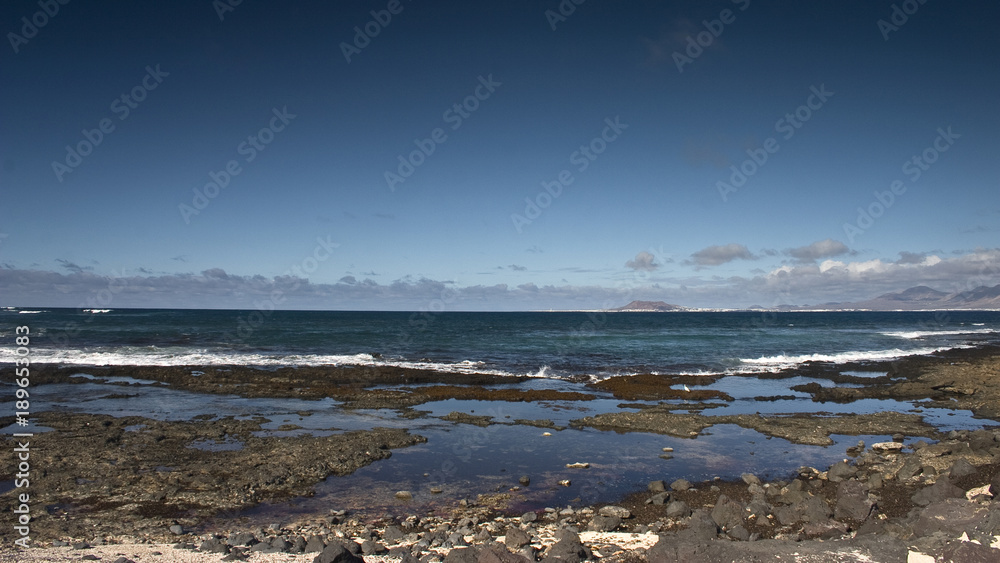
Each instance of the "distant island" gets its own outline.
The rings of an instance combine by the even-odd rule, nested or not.
[[[871,299],[859,302],[827,303],[816,305],[781,305],[769,308],[763,307],[750,307],[745,310],[820,311],[866,310],[875,311],[922,310],[1000,310],[1000,284],[992,287],[982,286],[970,290],[951,293],[940,291],[927,286],[917,286],[902,291],[883,294]],[[624,306],[607,310],[619,312],[672,312],[706,310],[699,308],[690,308],[661,301],[646,301],[636,300]]]
[[[630,303],[622,307],[611,309],[611,311],[636,312],[669,312],[684,311],[688,309],[678,305],[671,304],[661,301],[647,301],[635,300]]]

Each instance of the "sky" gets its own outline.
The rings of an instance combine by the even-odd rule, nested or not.
[[[996,108],[1000,86],[1000,4],[990,1],[847,0],[838,2],[739,0],[660,2],[638,0],[275,2],[225,0],[103,2],[18,0],[0,3],[0,77],[0,305],[36,307],[178,307],[379,310],[527,310],[611,308],[639,298],[696,307],[741,307],[857,301],[918,285],[953,292],[1000,283],[1000,111]]]

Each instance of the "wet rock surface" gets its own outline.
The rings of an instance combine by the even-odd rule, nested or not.
[[[229,418],[183,422],[165,422],[145,418],[63,413],[41,413],[34,418],[40,425],[54,429],[30,438],[31,461],[38,469],[31,477],[32,502],[36,508],[31,531],[40,539],[99,534],[155,534],[168,529],[177,534],[223,512],[250,507],[262,501],[310,494],[313,486],[330,475],[346,475],[363,466],[391,456],[391,450],[427,441],[402,429],[379,428],[320,437],[255,437],[254,432],[261,430],[260,421]],[[192,445],[236,441],[242,445],[238,450],[214,451]],[[14,495],[0,496],[0,507],[8,512],[13,508]]]
[[[33,418],[54,431],[32,437],[32,457],[43,470],[33,477],[34,504],[43,508],[32,525],[39,542],[84,546],[157,540],[237,560],[253,552],[310,554],[318,560],[350,561],[383,553],[410,561],[583,561],[600,554],[610,561],[772,561],[798,554],[816,561],[906,561],[914,552],[943,560],[989,560],[1000,552],[994,547],[1000,528],[1000,437],[993,428],[942,433],[915,414],[888,412],[867,414],[705,415],[679,412],[679,404],[621,406],[640,412],[616,412],[577,419],[573,426],[625,432],[653,432],[692,439],[714,424],[734,424],[802,444],[829,445],[831,435],[875,435],[886,442],[848,447],[845,460],[820,469],[806,467],[775,481],[748,474],[733,481],[690,482],[665,475],[611,506],[574,506],[513,513],[504,493],[467,500],[446,512],[377,519],[342,505],[328,515],[262,529],[211,530],[213,518],[268,500],[309,495],[316,483],[330,475],[343,475],[390,455],[390,450],[424,441],[401,429],[379,429],[326,436],[258,437],[263,419],[219,418],[209,415],[187,422],[164,422],[140,418],[42,412]],[[520,379],[479,374],[445,374],[395,368],[197,368],[206,374],[192,378],[190,368],[86,368],[94,376],[126,376],[169,383],[171,388],[254,397],[335,398],[349,408],[402,408],[445,397],[511,401],[551,400],[586,401],[594,394],[519,390],[497,387]],[[926,401],[927,406],[971,410],[984,417],[1000,416],[999,359],[995,349],[860,365],[867,370],[884,370],[887,376],[846,376],[821,363],[763,377],[809,376],[860,387],[803,387],[816,402],[884,398]],[[661,389],[661,385],[697,385],[684,379],[652,377],[613,381],[592,391],[630,400],[730,401],[724,394]],[[67,382],[81,369],[42,367],[34,383]],[[456,412],[441,418],[460,424],[496,424],[486,417]],[[11,513],[13,495],[0,494],[0,510]],[[550,420],[517,420],[513,422],[556,429]],[[192,448],[194,444],[238,444],[236,449]],[[0,529],[7,546],[13,540],[10,529]]]
[[[593,562],[597,557],[618,563],[693,561],[774,561],[778,560],[903,562],[920,555],[943,561],[996,561],[1000,551],[991,547],[1000,537],[1000,503],[989,490],[1000,471],[1000,431],[956,432],[937,444],[907,446],[902,450],[853,450],[857,455],[845,462],[854,472],[838,481],[830,480],[832,466],[823,471],[805,466],[785,480],[767,481],[748,474],[734,481],[675,482],[663,491],[641,491],[613,505],[546,510],[534,519],[507,513],[486,496],[457,505],[449,514],[372,519],[341,509],[322,517],[263,529],[200,533],[186,527],[171,540],[175,547],[239,559],[252,552],[312,555],[313,561],[354,562],[379,553],[407,560],[508,563],[539,561]],[[102,543],[150,540],[172,534],[163,522],[159,533],[104,536],[92,529],[74,534],[61,533],[59,539],[85,550]],[[913,460],[944,470],[901,477],[898,469]],[[646,503],[649,497],[669,494],[668,504]],[[947,468],[969,466],[960,476],[949,476]]]
[[[733,424],[756,430],[768,436],[784,438],[794,443],[813,445],[832,445],[831,434],[855,435],[885,434],[895,431],[903,431],[912,436],[934,437],[940,435],[934,427],[925,423],[919,415],[888,412],[823,416],[816,413],[798,413],[764,416],[755,414],[714,416],[697,414],[681,414],[654,406],[635,413],[625,412],[601,414],[572,421],[573,426],[621,432],[630,432],[634,431],[659,433],[677,437],[693,438],[709,427],[719,424]]]

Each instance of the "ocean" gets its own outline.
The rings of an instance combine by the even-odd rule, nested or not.
[[[455,372],[481,372],[505,375],[534,375],[560,379],[600,378],[639,373],[708,375],[713,374],[749,374],[774,371],[814,360],[838,363],[866,360],[884,360],[1000,341],[1000,311],[879,312],[680,312],[672,313],[535,312],[513,313],[444,312],[329,312],[295,311],[9,309],[0,311],[0,342],[13,339],[15,326],[26,325],[32,330],[32,362],[80,365],[249,365],[256,366],[389,365]],[[0,346],[0,362],[13,362],[14,346]]]
[[[890,439],[887,435],[832,435],[830,446],[801,445],[732,424],[716,424],[693,439],[646,432],[619,433],[572,425],[579,418],[638,408],[602,391],[594,400],[514,402],[447,399],[418,404],[415,418],[394,409],[345,409],[333,398],[314,400],[205,394],[128,378],[93,380],[88,365],[189,366],[194,377],[198,366],[246,365],[262,367],[344,365],[389,365],[443,371],[536,376],[511,387],[596,393],[587,383],[617,375],[650,373],[716,375],[697,388],[727,393],[733,400],[711,405],[711,415],[808,413],[823,416],[891,411],[916,414],[940,430],[981,428],[992,421],[976,419],[970,411],[931,407],[914,400],[864,399],[848,403],[817,403],[794,386],[805,384],[836,385],[807,373],[779,379],[754,377],[815,360],[843,364],[843,373],[864,376],[886,373],[859,371],[856,363],[1000,343],[1000,312],[686,312],[670,313],[532,312],[528,313],[231,311],[223,310],[144,310],[8,309],[0,313],[0,364],[15,361],[15,327],[31,328],[31,363],[78,366],[75,382],[32,386],[32,410],[143,417],[168,421],[188,421],[200,416],[266,419],[258,436],[327,435],[379,427],[405,428],[428,439],[426,443],[394,451],[390,458],[317,484],[313,496],[261,505],[231,516],[265,524],[294,515],[324,514],[333,506],[383,515],[442,509],[479,494],[509,489],[520,475],[530,475],[534,485],[522,491],[512,511],[613,501],[643,489],[650,480],[738,478],[744,471],[783,479],[802,466],[826,467],[844,457],[846,447]],[[489,416],[494,423],[487,427],[451,422],[447,415],[457,412]],[[515,423],[519,420],[551,420],[551,430]],[[0,410],[14,412],[12,391],[0,399]],[[399,490],[414,491],[413,501],[401,502],[392,495]],[[573,462],[590,462],[588,471],[565,468]],[[12,425],[2,432],[25,431]],[[571,478],[572,487],[555,485]],[[675,450],[664,459],[663,447]],[[0,481],[0,492],[12,485]]]

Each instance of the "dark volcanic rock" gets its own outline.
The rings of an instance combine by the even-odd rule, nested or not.
[[[1000,496],[1000,472],[997,472],[993,477],[990,484],[990,491],[996,496]]]
[[[748,530],[742,525],[738,525],[729,530],[728,535],[730,538],[740,541],[748,541],[750,538],[750,534]]]
[[[684,479],[677,479],[670,484],[670,488],[675,491],[686,491],[690,489],[692,485],[688,480]]]
[[[382,533],[383,540],[389,543],[395,543],[403,539],[406,536],[399,526],[391,525],[390,526],[386,526]]]
[[[313,559],[313,563],[364,563],[363,559],[352,553],[342,544],[334,542],[329,545],[318,555]]]
[[[958,479],[976,473],[976,467],[971,464],[966,458],[962,457],[952,463],[947,472],[949,479]]]
[[[907,458],[903,465],[896,474],[896,479],[903,480],[909,479],[919,474],[922,469],[922,462],[919,457],[915,456]]]
[[[239,532],[229,536],[228,543],[230,546],[237,547],[251,546],[259,542],[258,541],[254,534],[247,532]]]
[[[554,537],[557,541],[566,540],[570,540],[575,542],[579,542],[581,541],[578,533],[572,528],[565,527],[559,529],[554,533]]]
[[[692,512],[691,508],[683,501],[673,501],[668,504],[665,511],[665,515],[669,518],[680,519],[690,516]]]
[[[808,538],[830,539],[842,536],[848,532],[848,528],[847,524],[830,519],[822,521],[810,522],[803,524],[802,533]]]
[[[604,532],[608,532],[613,531],[621,525],[621,518],[614,516],[609,516],[597,515],[592,519],[587,528],[589,531]]]
[[[745,515],[745,511],[744,506],[724,495],[720,495],[711,513],[712,518],[717,525],[724,530],[728,530],[743,524],[743,519]]]
[[[959,541],[954,541],[942,550],[940,560],[945,561],[959,563],[996,563],[1000,562],[1000,550],[994,549],[990,547],[969,542]]]
[[[370,540],[366,540],[361,543],[361,550],[364,555],[378,555],[386,553],[388,551],[386,547],[379,543]]]
[[[844,461],[842,461],[832,465],[828,471],[828,478],[831,482],[838,483],[853,476],[857,473],[857,468]]]
[[[260,542],[251,547],[250,551],[253,552],[270,554],[271,553],[277,553],[281,552],[281,548],[273,545],[269,542]]]
[[[860,523],[867,519],[874,504],[869,497],[867,487],[859,481],[853,480],[841,481],[838,487],[834,517],[840,520],[849,520]]]
[[[671,498],[671,494],[668,492],[661,492],[653,495],[648,499],[647,498],[646,504],[661,505],[665,504]]]
[[[912,497],[912,502],[919,506],[924,506],[950,498],[963,498],[965,494],[963,490],[951,484],[949,480],[945,478],[941,478],[935,484],[917,491]]]
[[[211,538],[201,543],[198,550],[208,553],[220,553],[225,554],[229,552],[229,548],[223,540],[216,538]]]
[[[460,547],[451,550],[444,558],[443,563],[478,563],[479,553],[479,548],[473,547]]]
[[[530,559],[518,553],[512,553],[501,544],[494,542],[479,550],[477,563],[528,563],[535,559]]]
[[[832,516],[833,512],[823,499],[819,497],[812,496],[798,503],[778,509],[775,514],[782,525],[790,525],[800,521],[805,522],[824,522]]]
[[[528,533],[521,529],[516,527],[512,527],[507,530],[504,541],[506,546],[511,549],[518,549],[530,543],[531,539]]]
[[[598,514],[605,516],[614,516],[623,519],[627,519],[632,516],[630,511],[624,507],[612,505],[606,505],[598,509]]]
[[[716,538],[718,534],[718,526],[707,509],[702,508],[693,512],[686,522],[686,528],[677,533],[677,538],[683,541],[702,542]]]
[[[326,546],[322,537],[318,535],[312,535],[308,540],[304,548],[304,552],[309,553],[314,553],[322,552]]]
[[[913,526],[913,532],[920,537],[927,537],[939,531],[957,537],[964,532],[970,532],[987,517],[988,509],[964,499],[953,498],[931,504],[922,510]]]
[[[545,561],[557,561],[565,563],[578,563],[592,557],[590,550],[581,543],[578,538],[566,537],[553,544],[547,551],[545,557]]]

